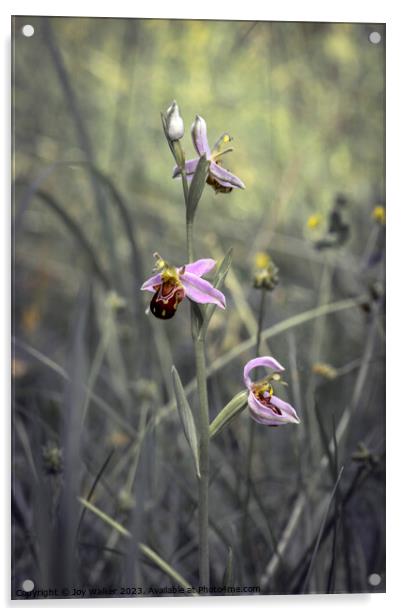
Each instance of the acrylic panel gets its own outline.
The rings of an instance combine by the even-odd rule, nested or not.
[[[12,20],[13,265],[12,422],[12,598],[17,600],[178,596],[362,593],[385,592],[385,134],[385,24],[274,22],[16,16]]]

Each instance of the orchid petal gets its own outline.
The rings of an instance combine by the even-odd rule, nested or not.
[[[146,280],[141,287],[142,292],[143,291],[150,291],[152,292],[156,291],[154,287],[162,284],[162,278],[160,273],[159,273]]]
[[[207,137],[207,128],[205,120],[201,116],[197,115],[193,124],[192,123],[191,131],[194,147],[199,155],[200,157],[205,154],[208,159],[211,153],[210,150]]]
[[[224,186],[235,188],[239,188],[244,189],[246,185],[236,176],[213,161],[211,161],[210,166],[210,175],[214,177],[218,182]]]
[[[188,264],[184,266],[184,271],[198,276],[202,276],[207,273],[211,271],[216,265],[216,261],[212,259],[206,258],[208,259],[200,259],[192,263]]]
[[[286,421],[290,423],[294,423],[299,424],[300,420],[293,406],[276,396],[272,396],[270,401],[273,405],[281,410],[283,414],[282,416],[286,417]]]
[[[225,296],[219,290],[215,289],[211,283],[190,272],[186,272],[180,275],[180,280],[183,285],[187,296],[194,301],[201,304],[208,303],[216,304],[219,307],[223,309],[226,307],[226,303]]]
[[[248,398],[248,404],[252,418],[258,423],[270,426],[277,426],[289,423],[301,423],[294,408],[289,404],[279,398],[272,396],[270,400],[271,404],[279,409],[283,414],[279,415],[269,408],[257,400],[257,399],[251,391]]]
[[[246,386],[250,389],[252,381],[249,377],[250,371],[257,367],[264,366],[272,369],[277,372],[281,372],[285,370],[283,366],[276,360],[272,357],[262,356],[249,361],[244,368],[244,381]]]
[[[186,175],[193,175],[196,169],[199,159],[197,158],[195,159],[191,159],[185,162],[185,171]],[[173,170],[172,178],[177,178],[180,174],[180,170],[179,166],[176,165]]]

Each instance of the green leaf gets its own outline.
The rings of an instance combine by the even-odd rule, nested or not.
[[[225,280],[230,268],[232,261],[233,252],[233,248],[230,248],[227,252],[218,268],[216,273],[212,284],[216,289],[220,290],[223,286]],[[208,304],[205,311],[203,322],[200,332],[200,337],[204,336],[207,330],[210,321],[213,315],[216,308],[217,308],[216,304]]]
[[[246,390],[240,392],[225,406],[211,423],[209,427],[209,431],[210,439],[214,437],[238,415],[247,408],[248,391]]]
[[[190,186],[187,205],[187,222],[192,223],[199,202],[208,176],[210,163],[206,158],[204,154],[199,160]]]
[[[179,375],[175,367],[173,365],[172,370],[173,383],[176,399],[177,407],[185,435],[190,447],[193,457],[197,476],[200,478],[199,455],[198,438],[193,416],[185,394],[183,386]]]
[[[204,331],[203,327],[205,316],[205,307],[195,302],[191,301],[191,307],[192,317],[191,321],[192,333],[193,339],[201,339],[203,331]]]
[[[92,503],[82,497],[78,497],[79,502],[85,507],[96,515],[109,525],[120,534],[126,537],[131,537],[131,533],[127,529],[114,519],[110,516],[101,510]]]
[[[198,596],[198,593],[194,591],[189,591],[191,584],[184,578],[153,550],[148,546],[139,541],[138,546],[143,555],[144,555],[151,560],[163,571],[187,591],[190,595]],[[78,497],[79,502],[120,534],[126,537],[133,537],[127,529],[86,499]]]
[[[233,550],[231,546],[229,546],[228,551],[228,555],[227,562],[223,578],[223,586],[226,587],[233,587]]]

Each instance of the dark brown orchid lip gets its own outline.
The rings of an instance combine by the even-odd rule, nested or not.
[[[206,182],[208,184],[214,188],[215,192],[228,193],[232,191],[234,189],[231,187],[226,187],[221,185],[212,175],[208,175]]]
[[[273,387],[269,384],[265,387],[253,387],[252,392],[257,401],[265,407],[270,410],[277,415],[282,416],[282,411],[275,405],[271,401],[273,393]]]
[[[179,282],[179,284],[174,280],[168,280],[159,285],[154,285],[155,293],[151,301],[150,306],[151,312],[157,317],[163,319],[169,319],[173,317],[179,305],[186,295],[183,287]]]

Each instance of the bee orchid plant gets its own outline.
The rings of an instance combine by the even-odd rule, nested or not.
[[[274,394],[274,385],[281,380],[280,374],[284,369],[278,361],[271,357],[256,357],[244,366],[244,382],[247,389],[236,395],[216,416],[210,424],[206,373],[205,350],[205,335],[209,320],[215,307],[226,309],[226,299],[221,289],[231,262],[231,251],[216,271],[215,285],[202,278],[216,267],[216,261],[210,258],[195,259],[193,245],[193,225],[194,215],[205,186],[209,183],[218,193],[229,193],[234,189],[245,189],[244,182],[222,165],[223,157],[234,149],[230,145],[232,138],[224,131],[211,150],[208,142],[206,121],[200,116],[196,116],[191,128],[191,134],[197,157],[186,160],[181,143],[184,132],[184,124],[177,104],[174,100],[166,113],[162,113],[162,122],[166,138],[176,162],[173,172],[173,178],[181,176],[186,210],[187,252],[187,264],[175,268],[155,253],[156,262],[153,275],[143,283],[141,290],[151,292],[150,311],[155,317],[166,320],[174,316],[180,303],[187,297],[191,302],[192,333],[194,342],[199,408],[198,422],[195,422],[177,371],[172,367],[173,381],[177,404],[183,428],[194,459],[198,481],[199,553],[200,584],[209,587],[209,552],[208,529],[209,505],[209,441],[225,427],[231,420],[248,406],[252,418],[258,423],[270,426],[277,426],[300,421],[294,408],[289,404]],[[253,369],[261,366],[271,369],[272,373],[259,381],[252,381],[249,374]],[[201,311],[196,309],[197,304],[208,305]]]

